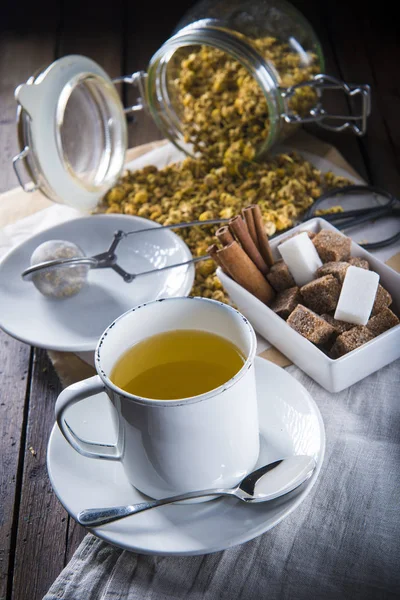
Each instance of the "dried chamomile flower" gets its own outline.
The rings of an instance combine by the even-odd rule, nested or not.
[[[337,178],[333,173],[323,174],[298,154],[294,152],[289,154],[283,154],[243,166],[239,173],[232,173],[224,166],[213,166],[205,160],[188,158],[160,169],[152,165],[133,171],[126,171],[112,189],[107,193],[98,209],[99,212],[118,213],[142,216],[164,225],[202,219],[223,218],[229,219],[240,213],[242,209],[252,203],[256,203],[261,207],[266,232],[269,237],[278,232],[294,225],[309,206],[327,189],[350,183],[342,178]],[[204,295],[223,301],[230,302],[214,272],[215,264],[207,261],[198,263],[192,295]],[[214,234],[218,226],[200,226],[177,230],[177,234],[186,242],[194,256],[206,255],[208,246],[215,242]]]

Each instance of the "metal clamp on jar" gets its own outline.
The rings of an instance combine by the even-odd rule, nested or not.
[[[220,164],[236,171],[241,162],[257,161],[276,144],[296,130],[301,124],[313,122],[324,128],[340,132],[348,129],[357,135],[365,134],[370,107],[370,89],[368,85],[350,85],[326,74],[322,49],[313,28],[294,7],[281,0],[250,1],[230,0],[211,2],[207,0],[194,5],[178,25],[175,32],[153,55],[146,71],[112,80],[102,68],[87,57],[72,55],[61,58],[17,88],[15,94],[18,104],[18,132],[21,151],[12,161],[21,186],[28,192],[39,189],[50,199],[87,211],[93,209],[105,193],[117,180],[123,169],[127,142],[126,113],[143,109],[149,112],[163,135],[187,154],[207,160],[213,166]],[[324,106],[324,95],[329,90],[338,90],[350,98],[360,98],[358,115],[330,114]],[[134,106],[124,108],[116,88],[119,83],[133,84],[138,90],[138,100]],[[21,168],[23,162],[33,184],[24,185]]]

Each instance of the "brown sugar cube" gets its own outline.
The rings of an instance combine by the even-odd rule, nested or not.
[[[350,257],[347,262],[351,265],[354,266],[368,270],[370,269],[370,267],[368,261],[359,257]]]
[[[352,328],[352,329],[339,335],[331,349],[331,354],[332,358],[338,358],[359,347],[374,338],[374,336],[366,326],[361,325]]]
[[[380,313],[384,309],[390,306],[392,302],[392,298],[389,292],[379,284],[378,285],[377,291],[371,313],[371,316],[374,316]]]
[[[295,330],[311,342],[318,344],[325,344],[331,339],[335,332],[334,328],[321,317],[306,307],[299,303],[297,306],[289,316],[286,322]]]
[[[337,278],[337,280],[342,284],[347,270],[349,266],[350,266],[348,262],[340,261],[331,261],[333,262],[328,262],[319,267],[316,272],[316,276],[319,277],[327,275],[332,275]]]
[[[336,278],[332,275],[325,275],[309,282],[300,288],[300,292],[303,299],[303,304],[318,314],[328,313],[335,310],[340,295],[341,287]]]
[[[343,283],[345,275],[347,270],[350,265],[369,270],[369,263],[365,260],[357,257],[353,257],[348,259],[348,261],[334,261],[328,262],[324,264],[316,271],[316,275],[319,276],[330,274],[336,277],[341,284]]]
[[[321,316],[333,327],[334,327],[336,334],[339,335],[355,327],[353,323],[349,323],[344,321],[335,319],[334,317],[328,314],[322,314]]]
[[[370,318],[366,325],[369,330],[375,337],[397,325],[400,323],[399,319],[390,309],[386,307],[380,312],[376,315]]]
[[[331,230],[326,229],[322,229],[312,240],[315,247],[320,257],[323,262],[338,261],[347,261],[350,257],[351,243],[351,239],[348,237]]]
[[[285,262],[281,259],[276,262],[272,265],[268,274],[267,273],[267,278],[270,283],[275,290],[279,292],[292,287],[296,285],[294,280]]]
[[[300,289],[296,286],[278,293],[270,308],[281,317],[286,320],[290,314],[296,307],[301,301]]]

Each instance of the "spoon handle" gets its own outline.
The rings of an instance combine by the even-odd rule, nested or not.
[[[199,491],[190,492],[158,500],[149,501],[136,504],[116,507],[104,508],[97,508],[85,509],[78,514],[77,519],[80,524],[87,527],[91,527],[100,526],[146,510],[168,504],[185,500],[208,496],[235,495],[236,489],[211,489]]]

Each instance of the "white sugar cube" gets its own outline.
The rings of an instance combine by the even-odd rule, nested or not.
[[[335,319],[359,325],[365,325],[369,319],[375,299],[380,276],[376,272],[353,266],[349,266],[346,272],[341,291],[334,316]]]
[[[314,279],[315,275],[317,269],[322,266],[322,262],[314,245],[306,232],[302,232],[287,240],[279,245],[278,249],[292,276],[297,286],[302,286]]]

